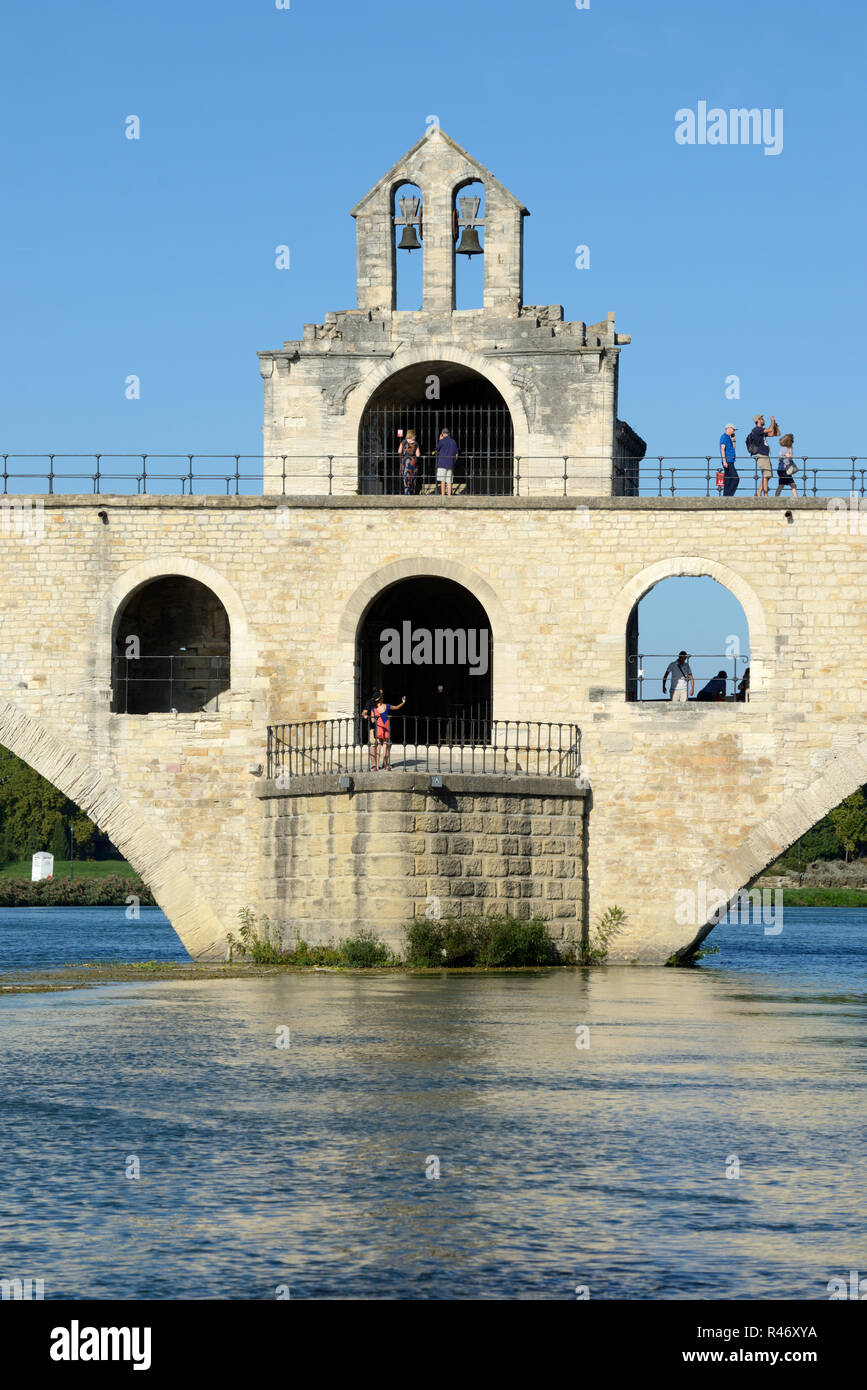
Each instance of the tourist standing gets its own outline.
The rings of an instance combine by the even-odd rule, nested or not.
[[[419,463],[421,451],[417,441],[416,430],[408,429],[405,440],[401,444],[399,451],[400,465],[404,496],[411,496],[415,494]]]
[[[790,432],[780,438],[780,453],[777,466],[778,484],[775,495],[779,497],[786,486],[790,487],[792,496],[798,496],[794,475],[798,471],[798,467],[793,458],[793,450],[794,436]]]
[[[740,479],[735,464],[736,455],[735,442],[736,427],[730,423],[726,427],[720,439],[720,451],[722,463],[723,483],[722,496],[735,496]]]
[[[682,650],[678,655],[677,659],[670,663],[663,677],[662,689],[663,699],[666,694],[666,686],[670,679],[670,696],[671,702],[683,703],[694,694],[694,680],[689,664],[687,652]]]
[[[362,742],[366,741],[369,745],[370,770],[376,769],[375,712],[376,707],[383,698],[383,691],[382,687],[376,687],[372,692],[362,711],[361,717],[363,722],[362,727]]]
[[[761,414],[754,416],[754,427],[747,437],[746,442],[747,447],[761,473],[760,483],[757,497],[768,497],[771,472],[770,449],[767,439],[778,434],[780,430],[772,414],[770,426],[765,427],[765,417]]]
[[[452,495],[452,490],[455,462],[458,456],[457,442],[451,437],[449,429],[444,427],[441,432],[436,448],[437,464],[437,480],[440,485],[441,496]]]
[[[391,715],[402,708],[406,702],[405,694],[400,704],[392,706],[381,695],[373,711],[375,723],[376,741],[376,767],[380,769],[391,770],[390,759],[391,735]]]

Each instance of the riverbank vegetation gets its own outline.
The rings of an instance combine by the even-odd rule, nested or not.
[[[0,865],[25,860],[29,877],[31,856],[43,850],[54,854],[56,860],[69,858],[71,838],[75,859],[122,862],[112,842],[73,802],[32,768],[4,747],[0,746]]]
[[[150,891],[139,877],[128,874],[109,874],[88,875],[79,873],[80,866],[75,864],[75,878],[55,876],[34,882],[29,878],[0,875],[0,907],[123,906],[135,898],[138,906],[155,906],[155,901]]]
[[[626,914],[620,907],[612,907],[599,917],[588,942],[569,940],[560,947],[550,938],[548,926],[542,918],[522,919],[502,913],[415,919],[405,927],[406,947],[404,956],[395,953],[372,932],[363,930],[339,943],[312,945],[298,938],[289,946],[267,916],[258,916],[248,907],[239,912],[240,931],[228,935],[230,960],[237,956],[258,965],[279,965],[300,968],[498,969],[601,964],[606,961],[611,940],[624,928]]]
[[[829,907],[862,908],[867,907],[867,890],[855,888],[836,888],[815,886],[793,887],[784,886],[783,891],[783,907]]]

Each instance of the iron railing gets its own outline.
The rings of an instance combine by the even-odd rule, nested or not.
[[[748,700],[750,656],[741,655],[699,654],[689,655],[689,664],[694,683],[695,699],[732,702]],[[670,653],[639,653],[627,655],[627,699],[634,701],[668,701],[670,697],[670,679],[666,693],[661,692],[664,673],[671,661],[677,658]],[[720,693],[715,689],[705,695],[701,693],[707,684],[725,676],[725,692]],[[695,663],[707,663],[700,670]],[[740,689],[746,676],[746,685]]]
[[[460,449],[453,473],[454,490],[469,495],[511,495],[513,491],[514,453],[512,419],[507,407],[484,403],[422,406],[388,406],[368,408],[362,421],[358,465],[358,488],[362,494],[403,494],[405,490],[401,474],[398,450],[409,429],[414,430],[421,455],[418,461],[414,492],[418,494],[432,490],[436,480],[436,445],[442,429],[447,428]]]
[[[290,777],[387,770],[489,774],[520,774],[541,777],[577,778],[581,764],[581,733],[577,725],[567,723],[455,719],[391,715],[390,741],[380,740],[361,715],[271,726],[267,730],[267,775],[285,784]]]
[[[219,709],[219,697],[230,688],[230,656],[176,655],[165,656],[112,657],[112,712],[128,714],[201,712],[211,703],[215,712]]]
[[[396,494],[402,492],[396,446],[393,452],[378,458],[375,478],[364,455],[315,455],[95,454],[89,455],[0,453],[0,496],[31,495],[192,495],[261,496],[264,490],[281,495],[321,495]],[[609,489],[614,496],[718,498],[726,505],[716,481],[720,460],[712,456],[659,456],[637,459],[571,455],[549,456],[471,453],[458,460],[454,494],[528,497],[604,495]],[[867,457],[800,457],[794,480],[799,496],[831,498],[867,497]],[[761,476],[752,458],[738,461],[739,499],[756,494]],[[435,461],[427,457],[419,477],[417,495],[436,493]],[[772,459],[771,493],[777,488],[776,459]]]

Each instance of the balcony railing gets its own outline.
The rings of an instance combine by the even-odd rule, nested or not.
[[[688,656],[694,684],[695,700],[710,682],[718,680],[725,685],[722,691],[717,687],[702,696],[702,701],[744,701],[749,699],[749,656],[724,654],[692,654]],[[665,695],[661,689],[665,671],[675,657],[670,653],[648,653],[631,654],[627,658],[627,699],[638,702],[666,701],[670,699],[670,679]]]
[[[141,656],[137,658],[118,656],[112,657],[112,712],[128,714],[166,713],[190,713],[201,712],[210,706],[215,713],[219,708],[219,697],[230,688],[230,656],[210,656],[190,654],[175,654],[167,656]]]
[[[145,495],[262,496],[266,476],[268,492],[286,495],[401,495],[403,491],[396,455],[386,457],[376,478],[367,455],[298,455],[118,454],[4,454],[0,454],[0,495],[84,495],[127,496]],[[552,456],[516,455],[507,462],[500,458],[494,471],[487,456],[459,458],[454,478],[455,495],[537,497],[597,495],[610,489],[615,496],[719,498],[721,507],[728,504],[716,482],[720,460],[713,456],[657,456],[638,459],[570,455]],[[824,457],[800,456],[794,482],[800,497],[867,497],[867,457]],[[737,498],[751,497],[758,489],[760,474],[751,457],[736,462],[740,480]],[[420,471],[416,495],[437,493],[434,463],[428,458]],[[771,489],[777,487],[776,460],[772,458]]]
[[[389,770],[486,774],[514,774],[553,778],[577,778],[581,764],[581,736],[579,726],[569,723],[456,719],[391,715],[390,741],[380,740],[360,715],[268,727],[267,738],[267,775],[286,785],[291,777]]]

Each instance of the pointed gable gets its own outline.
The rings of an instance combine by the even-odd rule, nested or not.
[[[460,168],[460,179],[477,179],[483,182],[488,190],[494,190],[524,216],[530,215],[526,207],[483,165],[476,160],[443,130],[438,127],[427,133],[379,179],[351,210],[351,216],[358,217],[374,205],[384,192],[388,193],[397,184],[405,182],[421,185],[427,170],[436,171],[453,160]]]

